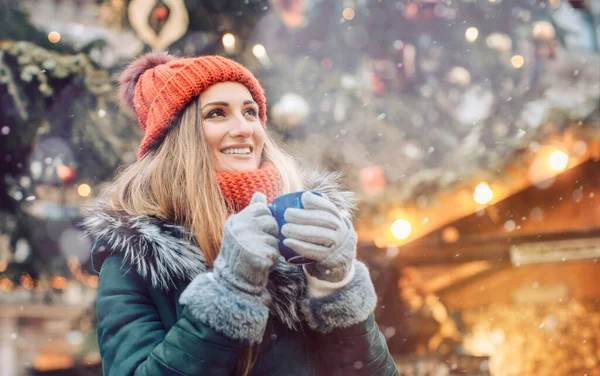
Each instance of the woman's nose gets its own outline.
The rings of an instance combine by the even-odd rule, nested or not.
[[[246,138],[251,137],[253,133],[253,128],[251,124],[243,117],[240,118],[236,117],[234,121],[236,123],[232,127],[229,133],[233,137],[240,137],[242,136]]]

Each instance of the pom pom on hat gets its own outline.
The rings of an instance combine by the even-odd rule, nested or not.
[[[135,112],[135,106],[134,102],[135,92],[135,87],[143,73],[150,69],[154,68],[159,65],[167,63],[176,59],[177,58],[165,52],[152,52],[139,57],[128,65],[119,76],[119,96],[122,106]]]

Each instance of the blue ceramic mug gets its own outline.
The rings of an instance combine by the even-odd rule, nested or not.
[[[305,191],[299,191],[281,195],[275,198],[269,208],[272,214],[276,220],[280,229],[281,229],[286,222],[284,215],[287,208],[304,208],[302,204],[301,197]],[[281,255],[285,258],[288,263],[296,265],[304,265],[314,263],[315,261],[306,258],[300,255],[284,244],[283,241],[285,239],[280,230],[278,240],[278,247]],[[314,191],[310,191],[315,194],[321,196],[321,194]]]

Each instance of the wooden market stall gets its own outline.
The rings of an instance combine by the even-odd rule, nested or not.
[[[362,246],[361,254],[377,254],[391,260],[402,276],[399,282],[402,299],[413,301],[418,313],[428,312],[438,323],[437,329],[421,352],[456,352],[489,358],[489,371],[499,375],[550,375],[591,374],[600,367],[600,348],[597,343],[600,336],[600,254],[600,161],[592,152],[571,168],[531,184],[488,206],[476,205],[470,214],[449,222],[426,235],[405,244],[384,249]],[[442,347],[448,338],[456,341],[449,350]]]

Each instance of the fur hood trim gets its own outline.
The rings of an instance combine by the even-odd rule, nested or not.
[[[89,236],[101,246],[92,250],[94,259],[98,260],[94,265],[95,270],[100,271],[102,260],[109,255],[117,253],[124,257],[124,262],[130,266],[154,288],[169,291],[182,283],[188,283],[199,274],[208,272],[209,268],[203,254],[195,242],[191,241],[192,237],[189,231],[180,226],[167,223],[157,218],[146,216],[131,216],[109,210],[103,202],[97,201],[88,208],[89,215],[84,219],[83,224]],[[271,274],[267,288],[271,294],[273,300],[270,310],[287,326],[292,329],[296,327],[301,315],[297,302],[304,293],[306,286],[306,279],[302,268],[288,264],[281,258],[279,264]],[[305,174],[304,179],[306,189],[320,192],[340,209],[345,217],[352,219],[354,208],[353,193],[343,189],[340,183],[341,173],[318,173],[313,171]]]

